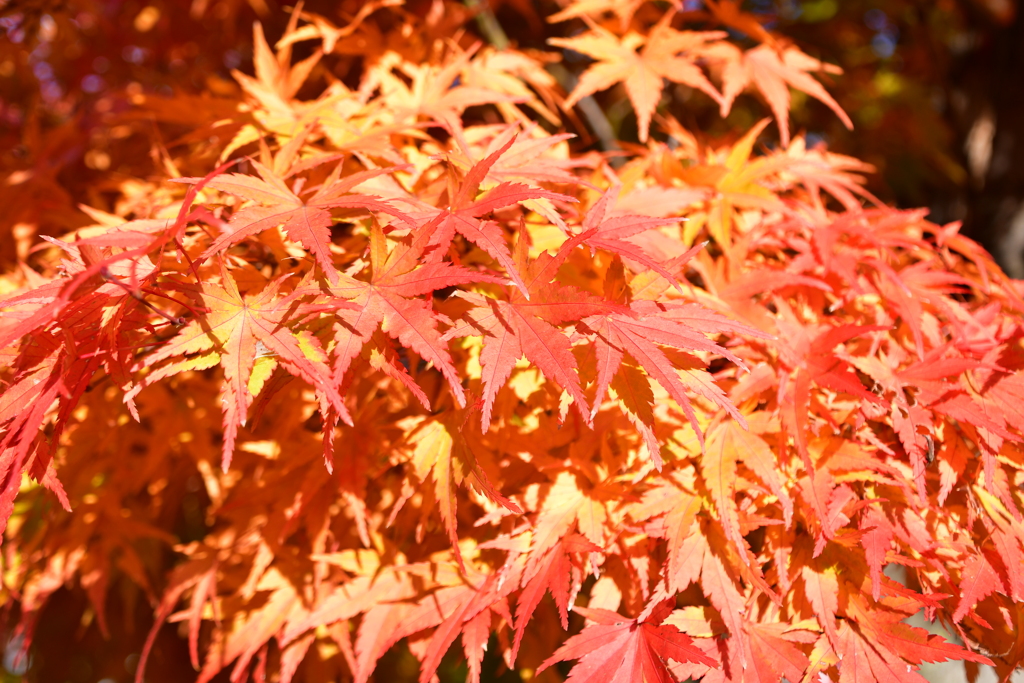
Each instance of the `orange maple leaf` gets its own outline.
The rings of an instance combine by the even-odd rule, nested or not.
[[[822,62],[806,54],[794,46],[787,46],[780,49],[765,44],[743,52],[732,44],[720,42],[711,47],[724,62],[721,78],[722,82],[721,116],[727,116],[737,96],[750,86],[754,86],[766,99],[778,123],[782,147],[788,147],[790,138],[789,115],[791,100],[789,88],[791,86],[823,102],[837,115],[847,128],[852,129],[853,125],[848,115],[818,81],[811,76],[812,72],[838,74],[843,72],[839,67]]]
[[[704,56],[709,43],[720,41],[726,34],[720,31],[696,32],[674,30],[668,24],[669,14],[646,37],[631,31],[621,38],[600,27],[595,27],[591,32],[577,37],[564,39],[555,38],[548,40],[551,44],[583,53],[599,61],[582,74],[576,87],[566,101],[566,106],[572,106],[585,97],[622,81],[637,116],[640,142],[647,141],[651,118],[661,98],[665,78],[703,91],[724,107],[724,99],[707,78],[696,62]]]
[[[248,409],[253,399],[250,382],[257,357],[264,354],[274,355],[291,373],[306,380],[326,396],[331,406],[350,424],[351,419],[332,378],[326,355],[315,337],[308,333],[297,335],[286,327],[302,296],[311,293],[300,289],[284,297],[278,297],[280,282],[271,283],[258,294],[241,295],[231,273],[222,268],[221,284],[207,282],[200,285],[197,296],[208,311],[198,316],[153,354],[136,362],[135,371],[169,361],[149,374],[125,396],[129,401],[145,386],[183,371],[207,368],[219,364],[223,367],[224,420],[223,465],[225,472],[230,464],[238,427],[245,424]]]

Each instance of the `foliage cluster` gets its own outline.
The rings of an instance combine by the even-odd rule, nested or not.
[[[791,88],[821,101],[850,123],[818,78],[832,71],[728,0],[675,8],[641,0],[506,4],[552,30],[547,52],[511,48],[493,11],[440,0],[422,5],[376,0],[339,21],[299,8],[274,46],[254,27],[254,74],[233,73],[239,87],[201,96],[134,93],[121,117],[177,134],[168,145],[154,135],[149,177],[105,177],[106,206],[82,206],[92,223],[54,235],[25,227],[4,236],[19,259],[0,279],[0,506],[4,595],[18,602],[17,627],[27,643],[62,585],[86,594],[81,627],[111,634],[115,598],[131,625],[140,600],[156,612],[136,679],[162,679],[145,661],[178,622],[200,681],[400,679],[405,656],[422,683],[433,680],[448,652],[461,647],[469,681],[509,669],[538,680],[629,681],[919,680],[918,665],[953,658],[1010,672],[1024,660],[1024,360],[1021,288],[953,226],[881,205],[862,188],[867,166],[790,133]],[[709,98],[725,116],[741,92],[764,99],[780,143],[763,147],[770,120],[722,140],[686,129],[672,113],[692,98]],[[601,91],[633,106],[640,144],[618,140],[610,153],[589,152],[566,131],[576,109],[596,121]],[[903,622],[921,610],[961,636],[961,646]],[[374,670],[401,646],[395,671]],[[883,572],[891,564],[905,568],[904,584]],[[8,175],[5,193],[31,180]]]

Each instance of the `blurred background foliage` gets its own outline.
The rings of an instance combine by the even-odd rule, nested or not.
[[[271,43],[282,35],[288,16],[274,0],[0,0],[0,255],[0,268],[11,269],[45,235],[59,235],[95,221],[79,205],[122,215],[147,215],[153,183],[167,175],[205,175],[226,142],[209,111],[234,115],[242,96],[230,72],[252,73],[252,23],[260,20]],[[823,104],[793,92],[793,130],[835,151],[862,159],[877,168],[868,187],[880,199],[902,207],[928,206],[936,222],[964,220],[966,232],[983,243],[1013,276],[1024,277],[1024,36],[1024,14],[1009,0],[752,0],[743,6],[813,56],[842,67],[844,74],[828,77],[828,89],[855,121],[851,132]],[[132,672],[151,617],[149,604],[125,582],[125,591],[112,591],[110,631],[119,637],[107,640],[87,617],[70,624],[61,614],[90,614],[81,588],[59,591],[40,618],[33,675],[37,680],[81,682],[123,679]],[[465,16],[451,18],[450,38],[468,47],[478,40],[506,41],[525,50],[552,53],[551,71],[566,92],[590,61],[571,52],[560,56],[546,44],[546,38],[572,35],[585,27],[579,19],[545,25],[524,0],[465,0]],[[736,139],[769,112],[755,94],[744,94],[723,121],[713,100],[676,85],[659,113],[671,115],[701,139]],[[608,140],[636,140],[636,118],[621,86],[598,94],[568,119],[580,149],[608,147]],[[183,641],[168,638],[150,667],[149,680],[185,680],[191,676]],[[179,517],[172,525],[182,543],[205,534],[200,494],[186,487],[174,509]],[[358,58],[339,50],[320,62],[310,80],[315,89],[334,78],[357,86]],[[303,6],[342,27],[360,12],[361,0],[310,0]],[[19,681],[31,663],[5,656],[0,678]],[[705,9],[700,0],[677,3],[686,21],[699,29]],[[402,11],[427,16],[435,8],[432,0],[408,0]],[[416,664],[400,652],[382,663],[382,671]],[[316,45],[313,40],[295,46],[296,60],[309,55]],[[770,147],[779,133],[769,126],[761,142]],[[459,663],[452,661],[446,678],[458,679]],[[656,18],[669,3],[645,7]],[[632,21],[648,21],[643,5]],[[663,140],[666,132],[653,128],[652,135]]]

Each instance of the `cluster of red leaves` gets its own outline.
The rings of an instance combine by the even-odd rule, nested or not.
[[[347,27],[299,12],[275,52],[256,28],[255,77],[236,74],[245,96],[235,117],[214,123],[235,162],[152,189],[155,209],[133,219],[91,210],[98,224],[49,241],[60,268],[43,276],[27,268],[4,276],[0,320],[4,386],[0,407],[4,588],[18,598],[26,632],[54,589],[79,581],[105,630],[105,603],[113,581],[141,587],[157,607],[151,641],[166,620],[186,622],[191,656],[203,682],[230,668],[232,679],[370,680],[379,658],[401,641],[419,662],[421,683],[432,680],[446,652],[460,639],[470,680],[478,681],[489,642],[508,666],[557,680],[556,662],[577,660],[568,678],[582,682],[842,680],[919,680],[917,665],[953,658],[994,665],[1005,674],[1024,661],[1024,359],[1021,292],[973,242],[912,212],[865,207],[858,162],[788,139],[789,84],[835,105],[809,71],[821,65],[766,31],[728,0],[705,3],[711,15],[657,14],[647,4],[582,0],[551,19],[585,21],[589,33],[551,42],[598,59],[564,102],[536,54],[403,39],[449,33],[467,19],[457,6],[438,3],[425,19],[386,2],[372,3]],[[754,155],[764,122],[730,145],[700,141],[669,118],[661,122],[672,145],[647,138],[665,76],[729,104],[749,84],[765,95],[782,130],[782,147]],[[620,81],[637,111],[641,139],[616,170],[597,154],[571,156],[567,134],[550,134],[534,120]],[[153,544],[173,543],[174,509],[190,476],[209,499],[202,538],[178,545],[169,578],[154,558]],[[295,99],[323,54],[355,49],[365,61],[357,90],[333,80],[316,99]],[[689,32],[685,23],[713,21],[762,41],[744,52],[715,31]],[[921,611],[959,633],[964,648],[903,622]],[[316,39],[321,49],[293,65],[291,46]],[[53,494],[73,514],[41,514]],[[582,631],[567,638],[571,612],[585,618]],[[486,107],[491,121],[469,121],[470,108]],[[902,584],[883,570],[903,566]]]

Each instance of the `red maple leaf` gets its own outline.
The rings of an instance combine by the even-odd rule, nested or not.
[[[340,273],[336,284],[330,288],[331,295],[350,301],[354,305],[348,310],[339,310],[334,329],[334,378],[340,383],[353,360],[380,325],[386,334],[434,365],[445,377],[459,406],[465,406],[465,398],[460,379],[438,329],[438,320],[430,302],[422,297],[440,289],[470,282],[506,283],[504,279],[445,262],[422,264],[420,260],[432,237],[431,231],[424,229],[417,230],[408,243],[401,243],[388,253],[387,241],[381,228],[374,223],[370,237],[370,256],[371,278],[368,283]],[[410,383],[410,387],[425,406],[429,406],[426,396]],[[404,369],[392,364],[398,377],[404,376]]]
[[[456,233],[460,234],[497,260],[528,299],[528,289],[514,264],[502,230],[495,222],[481,219],[486,215],[528,200],[543,199],[571,202],[576,201],[569,196],[537,188],[522,183],[502,182],[491,189],[479,198],[475,198],[481,184],[502,155],[511,148],[517,138],[513,136],[494,152],[472,166],[466,173],[458,188],[449,198],[449,205],[439,209],[431,207],[423,214],[412,214],[413,218],[429,219],[420,229],[433,235],[429,245],[436,249],[426,259],[440,261],[447,252]]]
[[[281,225],[289,238],[301,244],[309,250],[333,283],[338,279],[330,249],[330,230],[333,220],[330,210],[340,208],[378,211],[406,220],[405,216],[392,207],[387,201],[373,196],[347,193],[356,186],[370,178],[391,172],[391,168],[354,173],[340,180],[341,164],[336,167],[329,178],[317,188],[313,188],[311,196],[305,199],[301,198],[303,178],[297,179],[291,188],[271,170],[255,160],[249,160],[261,178],[240,174],[224,174],[209,181],[207,186],[259,203],[240,209],[233,214],[227,231],[214,241],[202,254],[200,262],[250,236]]]
[[[743,418],[709,375],[700,368],[701,362],[693,358],[693,368],[679,368],[685,371],[682,376],[677,372],[678,360],[674,364],[660,347],[664,346],[695,351],[711,352],[724,357],[745,368],[741,360],[726,349],[707,338],[706,334],[720,333],[727,330],[763,338],[767,335],[727,318],[699,305],[681,302],[661,303],[638,299],[624,309],[608,311],[583,319],[583,329],[591,332],[597,357],[597,392],[594,404],[596,411],[611,385],[615,389],[643,435],[655,464],[661,468],[660,445],[654,434],[652,421],[644,418],[649,414],[650,392],[630,371],[631,364],[623,362],[628,354],[651,378],[657,380],[684,411],[703,446],[703,434],[686,392],[694,391],[723,408],[741,423],[745,425]],[[680,267],[704,246],[698,245],[673,261]],[[612,383],[619,376],[620,382]]]
[[[594,235],[585,240],[588,245],[614,253],[657,272],[671,282],[675,283],[676,279],[673,273],[646,253],[640,245],[630,242],[628,238],[653,228],[678,222],[679,218],[663,218],[634,215],[609,215],[610,204],[618,192],[608,191],[592,207],[582,225],[582,232],[594,230]]]
[[[579,634],[572,637],[537,669],[538,674],[557,662],[578,659],[567,680],[573,683],[670,683],[674,681],[666,665],[668,659],[680,662],[698,662],[717,669],[718,663],[694,646],[692,640],[674,626],[661,624],[671,608],[667,604],[656,609],[647,620],[628,619],[609,610],[574,607],[575,611],[594,622]]]
[[[588,316],[624,308],[574,287],[562,286],[552,282],[558,269],[573,249],[592,235],[592,231],[568,239],[554,256],[545,253],[528,266],[525,240],[518,242],[517,261],[527,275],[521,289],[510,292],[507,300],[491,299],[478,294],[459,292],[459,296],[475,304],[466,317],[466,322],[447,332],[444,339],[477,334],[484,335],[484,346],[480,356],[484,394],[481,425],[484,432],[489,428],[493,404],[498,390],[508,379],[517,361],[524,356],[538,367],[544,375],[568,392],[586,422],[590,424],[592,420],[577,372],[577,366],[569,338],[556,325]]]
[[[567,534],[538,561],[531,561],[531,566],[527,568],[523,578],[524,587],[517,604],[515,637],[511,657],[514,662],[530,619],[543,596],[550,590],[558,609],[563,629],[568,629],[568,610],[574,570],[579,580],[579,569],[573,565],[572,553],[599,552],[600,548],[579,534]]]

